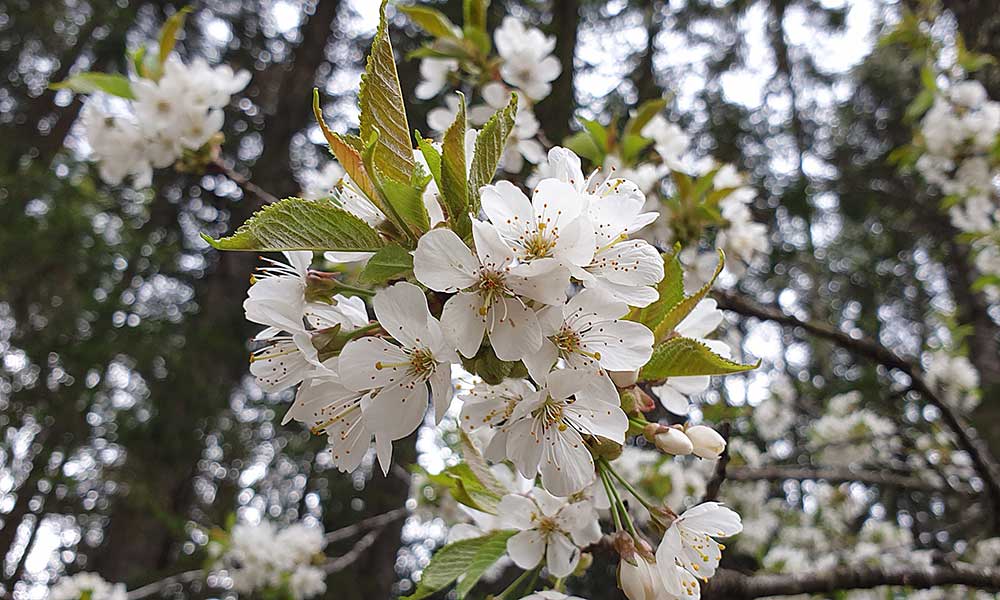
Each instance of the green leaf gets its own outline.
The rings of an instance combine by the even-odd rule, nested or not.
[[[384,244],[375,230],[362,220],[340,207],[332,199],[308,200],[297,198],[288,198],[266,206],[241,225],[233,235],[217,240],[202,233],[202,238],[215,248],[221,250],[248,251],[279,251],[294,250],[331,251],[374,251],[380,249]]]
[[[490,4],[490,0],[463,0],[463,10],[464,26],[477,28],[484,32],[486,31],[487,23],[487,11]]]
[[[719,249],[719,261],[716,269],[711,279],[695,293],[686,297],[670,309],[660,322],[654,328],[654,339],[658,342],[663,340],[673,332],[676,327],[696,306],[709,292],[716,279],[723,269],[725,260],[723,251]]]
[[[507,489],[493,474],[484,458],[468,436],[464,430],[460,430],[461,435],[460,439],[461,443],[462,453],[465,462],[485,489],[495,495],[498,499],[508,493]]]
[[[431,139],[423,138],[417,131],[416,135],[418,147],[425,160],[433,178],[440,190],[442,184],[441,177],[441,166],[442,158],[441,154],[434,146]]]
[[[580,156],[589,160],[594,164],[602,164],[605,157],[588,131],[578,131],[565,138],[563,142],[563,146]]]
[[[605,155],[608,151],[608,134],[607,129],[595,120],[591,120],[580,117],[578,119],[590,135],[598,149]]]
[[[452,584],[455,580],[464,575],[466,579],[473,578],[470,582],[463,581],[460,596],[464,596],[474,585],[489,566],[501,558],[506,551],[507,540],[515,534],[515,530],[500,530],[480,537],[458,541],[447,545],[434,554],[429,564],[423,571],[417,588],[412,595],[405,597],[405,600],[418,600],[428,597]]]
[[[407,229],[413,233],[415,239],[431,228],[429,218],[423,199],[424,190],[432,179],[431,175],[426,173],[422,165],[415,165],[412,175],[405,182],[396,180],[384,174],[375,167],[378,186],[386,203],[390,206],[393,214],[399,218]]]
[[[323,118],[318,89],[314,87],[313,100],[313,112],[319,126],[327,142],[331,152],[349,177],[366,196],[381,209],[380,200],[373,181],[365,168],[361,154],[360,145],[360,139],[354,138],[354,144],[350,143],[347,138],[330,130]]]
[[[512,92],[510,101],[506,107],[497,111],[481,129],[476,140],[474,154],[469,175],[469,187],[468,191],[470,212],[478,214],[480,207],[479,189],[492,181],[506,145],[508,137],[513,129],[518,107],[518,95]]]
[[[624,136],[622,144],[622,152],[623,160],[626,165],[631,165],[637,160],[643,150],[653,143],[653,140],[637,134],[628,134]]]
[[[50,84],[50,89],[68,89],[77,93],[86,93],[103,92],[115,96],[133,100],[135,96],[132,90],[129,79],[122,75],[94,72],[80,73],[60,82]]]
[[[396,244],[390,244],[380,249],[369,259],[361,273],[360,278],[362,282],[375,284],[401,278],[412,271],[413,265],[413,258],[409,251]]]
[[[471,222],[468,209],[467,157],[465,155],[466,115],[465,96],[459,92],[459,105],[455,120],[444,134],[442,145],[442,161],[440,189],[444,207],[453,230],[463,239],[471,234]]]
[[[935,92],[930,89],[924,89],[916,96],[912,102],[908,105],[904,114],[904,121],[908,123],[913,123],[919,119],[930,109],[934,102],[935,98]]]
[[[489,514],[496,514],[498,505],[502,496],[488,489],[477,477],[468,464],[463,462],[447,468],[438,475],[428,476],[431,481],[445,487],[456,502]]]
[[[408,181],[414,170],[413,152],[402,94],[392,48],[388,33],[388,25],[385,15],[387,0],[383,0],[380,9],[380,23],[369,54],[365,72],[362,76],[359,94],[360,110],[360,133],[363,140],[370,140],[375,131],[379,132],[373,157],[374,164],[384,175],[398,182]]]
[[[662,111],[667,105],[667,99],[661,98],[647,101],[638,107],[635,114],[627,123],[624,129],[624,133],[626,137],[630,135],[641,135],[642,130],[654,116]]]
[[[747,371],[759,367],[760,361],[752,365],[745,365],[732,361],[714,353],[710,348],[698,340],[681,337],[674,337],[655,346],[650,361],[640,370],[640,381],[657,381],[671,377],[690,376],[723,375]]]
[[[178,34],[183,27],[187,15],[192,12],[192,7],[185,7],[176,12],[167,19],[160,31],[159,40],[159,46],[157,59],[158,69],[158,74],[162,74],[164,65],[176,44]]]
[[[677,305],[684,299],[683,268],[678,258],[682,246],[677,242],[670,253],[663,253],[662,257],[664,265],[664,278],[656,285],[659,296],[657,300],[645,308],[633,308],[627,319],[642,323],[652,330],[664,319],[671,309]]]
[[[423,6],[401,6],[397,8],[412,19],[415,24],[429,34],[437,38],[458,38],[459,28],[449,20],[446,15],[435,9]]]

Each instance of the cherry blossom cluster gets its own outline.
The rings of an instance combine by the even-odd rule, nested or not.
[[[498,110],[507,105],[513,92],[518,94],[518,109],[513,130],[501,160],[501,168],[510,173],[521,173],[525,163],[537,164],[545,160],[545,148],[538,139],[540,125],[531,107],[551,94],[551,84],[561,73],[561,64],[553,54],[555,39],[511,16],[506,16],[493,34],[496,56],[488,58],[489,67],[481,72],[481,79],[477,80],[479,102],[470,106],[468,110],[469,123],[474,127],[480,127]],[[421,60],[420,69],[422,80],[415,90],[416,98],[429,100],[451,90],[460,79],[462,70],[471,68],[456,58],[427,57]],[[428,127],[441,135],[451,124],[459,108],[459,98],[449,93],[443,97],[445,105],[431,109],[427,116]]]
[[[240,523],[235,525],[225,541],[216,545],[212,551],[218,555],[216,568],[222,570],[231,579],[233,589],[241,594],[254,595],[279,594],[292,600],[304,600],[326,592],[325,573],[321,566],[323,557],[322,551],[325,544],[323,531],[317,527],[296,523],[279,529],[273,522],[264,521],[257,524]]]
[[[62,578],[48,590],[49,600],[127,600],[125,585],[120,583],[114,584],[108,582],[96,573],[86,572],[81,572],[74,575]]]
[[[224,122],[223,108],[229,104],[232,96],[245,88],[251,78],[248,71],[235,72],[227,65],[212,66],[200,58],[187,65],[176,57],[170,57],[165,63],[161,74],[156,80],[137,76],[130,81],[131,97],[109,103],[107,96],[91,98],[84,107],[82,119],[84,136],[104,181],[115,186],[129,176],[136,187],[147,187],[151,182],[153,169],[169,167],[189,153],[197,153],[218,137]]]

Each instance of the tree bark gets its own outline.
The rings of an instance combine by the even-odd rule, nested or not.
[[[765,597],[804,594],[831,594],[837,591],[857,589],[869,589],[885,586],[904,586],[915,589],[925,589],[947,585],[963,585],[990,591],[1000,590],[1000,569],[964,564],[957,564],[949,566],[844,567],[818,572],[772,575],[745,575],[729,570],[721,570],[703,586],[702,598],[706,600],[742,600]]]
[[[545,134],[553,144],[559,145],[572,132],[571,123],[576,109],[575,88],[575,54],[577,43],[577,31],[580,19],[580,0],[552,0],[552,16],[553,28],[550,33],[556,36],[555,55],[560,62],[562,70],[559,76],[553,83],[550,95],[537,105],[536,110],[539,121],[544,124]]]

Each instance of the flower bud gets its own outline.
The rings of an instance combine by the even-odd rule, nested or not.
[[[626,388],[633,385],[637,382],[639,370],[634,370],[632,371],[610,371],[609,374],[612,381],[618,388]]]
[[[709,427],[702,425],[698,425],[688,428],[685,432],[693,447],[693,453],[698,456],[705,459],[717,459],[725,449],[726,445],[726,440],[714,430]]]
[[[663,585],[655,571],[655,567],[637,553],[635,557],[635,564],[625,560],[620,561],[618,570],[619,586],[629,600],[656,600],[662,596],[660,589]]]
[[[653,440],[656,447],[661,451],[670,454],[682,456],[691,454],[694,450],[692,439],[681,430],[673,427],[667,427],[663,431],[656,433]]]

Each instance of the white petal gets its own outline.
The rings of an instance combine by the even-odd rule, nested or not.
[[[417,429],[422,422],[427,407],[428,397],[427,385],[422,382],[415,382],[411,379],[404,379],[381,389],[363,409],[369,429],[387,436],[393,440],[404,438]]]
[[[563,314],[565,319],[575,330],[579,331],[597,322],[618,319],[626,315],[629,311],[628,305],[612,296],[603,290],[588,288],[576,294],[563,308]]]
[[[476,355],[481,344],[486,327],[486,317],[480,313],[482,306],[482,300],[478,293],[462,292],[448,299],[442,311],[441,326],[445,335],[457,348],[462,355],[470,358]]]
[[[513,268],[506,279],[507,285],[515,294],[544,304],[561,305],[566,301],[566,291],[569,285],[569,271],[561,267],[550,269],[542,274],[531,273],[523,264]]]
[[[669,411],[676,414],[681,415],[687,414],[689,410],[689,401],[686,395],[682,394],[673,387],[672,382],[677,378],[672,378],[669,382],[661,386],[654,387],[653,391],[659,398],[662,405]]]
[[[498,358],[505,361],[512,361],[519,360],[528,354],[535,352],[541,347],[542,339],[540,328],[534,312],[513,298],[503,298],[490,309],[486,322],[492,326],[489,333],[490,342]]]
[[[376,434],[376,452],[378,460],[384,475],[386,476],[391,465],[392,445],[392,439],[382,434]]]
[[[671,387],[684,394],[691,395],[703,392],[710,386],[710,376],[682,376],[680,377],[671,377],[668,381]]]
[[[579,432],[571,426],[560,432],[558,427],[551,427],[546,430],[546,436],[543,442],[544,452],[539,467],[543,487],[552,494],[559,496],[569,496],[582,490],[592,483],[596,477],[593,459]]]
[[[554,344],[547,339],[543,339],[540,349],[523,357],[523,362],[533,380],[538,381],[545,381],[546,377],[558,360],[558,350]]]
[[[534,225],[534,216],[530,200],[522,191],[508,181],[500,181],[493,185],[488,185],[481,188],[481,198],[482,208],[491,222],[501,234],[511,240],[516,240],[528,230],[532,229]]]
[[[544,229],[549,232],[556,231],[562,232],[566,226],[576,219],[581,213],[583,206],[579,201],[579,197],[573,185],[555,178],[547,178],[539,182],[535,189],[531,200],[536,220],[539,225],[545,225]]]
[[[484,267],[501,272],[515,260],[515,254],[508,244],[504,242],[496,228],[491,224],[473,220],[472,225],[474,242],[479,260]]]
[[[431,317],[425,294],[419,287],[407,282],[401,282],[378,291],[372,301],[375,314],[380,324],[387,333],[408,348],[425,347],[431,342],[427,324]]]
[[[566,577],[573,573],[576,566],[579,561],[580,555],[579,549],[567,536],[560,533],[549,534],[546,552],[546,564],[551,574],[557,577]]]
[[[414,274],[417,280],[433,290],[445,292],[454,292],[472,285],[476,282],[479,268],[479,263],[471,251],[453,231],[446,229],[434,229],[422,235],[413,254],[414,258]]]
[[[599,436],[620,444],[624,443],[625,433],[628,428],[628,418],[618,405],[601,401],[584,394],[577,394],[577,401],[564,410],[571,415],[575,423],[579,423],[582,429],[592,435]]]
[[[628,371],[638,369],[645,365],[650,359],[654,340],[653,333],[643,324],[631,321],[614,320],[597,323],[580,339],[587,351],[600,353],[600,365],[606,369],[616,371]]]
[[[546,544],[541,534],[534,529],[519,532],[507,540],[507,552],[516,565],[525,570],[533,568],[539,564],[545,551]]]
[[[347,343],[341,353],[338,367],[342,384],[351,389],[360,391],[381,387],[398,381],[405,376],[410,358],[398,347],[381,338],[367,336]]]
[[[706,299],[699,302],[695,307],[675,328],[678,333],[686,337],[703,338],[715,330],[722,322],[724,318],[723,312],[717,308],[717,302],[713,299]]]
[[[727,537],[735,535],[741,532],[743,528],[739,515],[734,511],[716,502],[705,502],[685,511],[681,516],[680,521],[684,528],[699,533],[715,537]]]
[[[509,428],[506,447],[506,456],[514,465],[522,476],[531,479],[536,477],[543,450],[542,445],[542,433],[535,429],[535,419],[527,418],[516,422]]]
[[[453,396],[453,389],[451,381],[451,369],[449,364],[439,364],[429,381],[431,388],[432,400],[434,408],[435,418],[435,423],[440,423],[451,404]]]
[[[643,240],[629,240],[615,244],[611,247],[598,253],[588,270],[596,275],[607,278],[610,282],[623,285],[636,286],[656,285],[664,276],[663,261],[657,250],[647,242]]]
[[[534,526],[533,515],[537,513],[538,508],[532,500],[524,496],[517,494],[506,494],[500,501],[497,507],[497,514],[503,526],[520,530],[526,530],[530,529]]]

